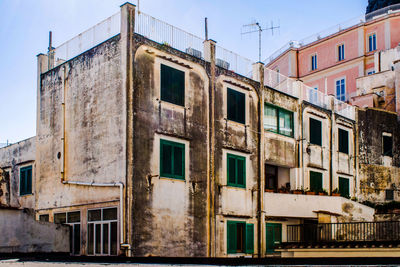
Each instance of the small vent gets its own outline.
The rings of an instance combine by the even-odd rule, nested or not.
[[[186,48],[186,53],[198,58],[202,58],[202,52],[198,50],[194,49],[190,47],[188,48]]]
[[[216,65],[223,68],[228,69],[229,69],[230,65],[229,62],[223,60],[218,58],[216,58]]]

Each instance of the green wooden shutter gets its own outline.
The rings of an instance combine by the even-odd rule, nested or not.
[[[237,108],[237,122],[239,122],[245,124],[245,94],[240,92],[236,92]]]
[[[185,76],[184,72],[165,65],[161,64],[161,100],[175,104],[179,105],[184,106],[184,100]]]
[[[322,189],[322,173],[310,171],[310,190],[314,192],[320,192]]]
[[[236,253],[237,249],[236,245],[237,243],[236,231],[237,225],[236,227],[236,222],[228,221],[227,222],[227,253]]]
[[[173,158],[172,150],[172,146],[165,141],[164,140],[160,140],[160,171],[161,176],[168,177],[171,175],[172,175],[172,156]]]
[[[341,177],[339,177],[339,191],[341,195],[341,196],[345,197],[349,197],[349,179]]]
[[[26,175],[26,194],[31,194],[32,192],[32,170],[31,166],[28,170],[27,168]]]
[[[26,181],[25,177],[25,173],[24,169],[21,168],[20,171],[20,195],[24,195],[25,193],[25,188],[26,186],[25,183],[26,185],[25,181]]]
[[[345,153],[348,154],[349,139],[348,135],[348,131],[341,129],[339,129],[339,152]]]
[[[229,88],[227,90],[227,116],[228,120],[236,121],[237,122],[245,124],[245,94]]]
[[[322,125],[321,121],[310,118],[309,125],[310,139],[310,143],[313,144],[321,146],[322,144]]]
[[[237,158],[236,161],[237,171],[236,169],[237,177],[237,185],[245,187],[245,162],[244,158]]]
[[[235,91],[229,88],[227,90],[227,116],[228,120],[236,121],[236,98]]]
[[[173,151],[174,156],[173,169],[173,174],[177,177],[182,177],[183,179],[184,173],[184,147],[178,146],[174,146]]]
[[[180,179],[184,179],[185,175],[185,145],[183,144],[165,140],[160,139],[160,176],[163,177],[173,178]]]
[[[227,156],[228,162],[227,160],[228,178],[228,185],[235,185],[236,183],[236,162],[235,158],[231,155],[228,154]]]
[[[245,233],[246,241],[246,253],[250,254],[254,253],[254,224],[246,224],[246,235]]]

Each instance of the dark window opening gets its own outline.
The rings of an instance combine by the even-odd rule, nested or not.
[[[315,192],[317,193],[322,191],[323,189],[323,174],[319,172],[310,171],[310,191]]]
[[[338,133],[339,137],[339,152],[341,152],[347,154],[349,153],[349,136],[348,131],[341,129],[340,128]]]
[[[393,144],[392,140],[392,136],[383,135],[383,155],[386,156],[392,157],[393,156],[392,149]]]
[[[321,121],[311,118],[310,117],[309,123],[310,123],[309,127],[310,137],[310,143],[316,145],[322,146],[322,125]]]
[[[393,201],[394,199],[394,190],[392,189],[386,189],[385,192],[385,200]]]
[[[265,165],[265,177],[266,181],[265,185],[265,189],[268,189],[277,190],[278,178],[278,168],[277,166],[269,165]]]
[[[185,102],[185,74],[184,72],[165,65],[161,64],[161,100],[178,105],[184,106]]]
[[[47,214],[41,214],[43,215],[39,215],[39,221],[45,222],[49,222],[49,215]]]
[[[245,124],[245,94],[235,90],[228,88],[227,91],[227,119],[233,121],[240,123]]]
[[[341,196],[344,197],[349,198],[350,196],[350,190],[349,179],[347,178],[339,177],[339,191]]]

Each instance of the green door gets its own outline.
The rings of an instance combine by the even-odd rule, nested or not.
[[[275,245],[280,244],[282,240],[282,225],[278,223],[266,223],[266,253],[274,253],[274,249]]]

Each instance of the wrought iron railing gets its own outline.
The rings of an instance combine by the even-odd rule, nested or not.
[[[287,225],[287,242],[292,243],[307,243],[330,242],[352,242],[375,241],[400,241],[400,221],[387,221],[383,222],[356,222],[334,223],[305,224],[297,225]]]

